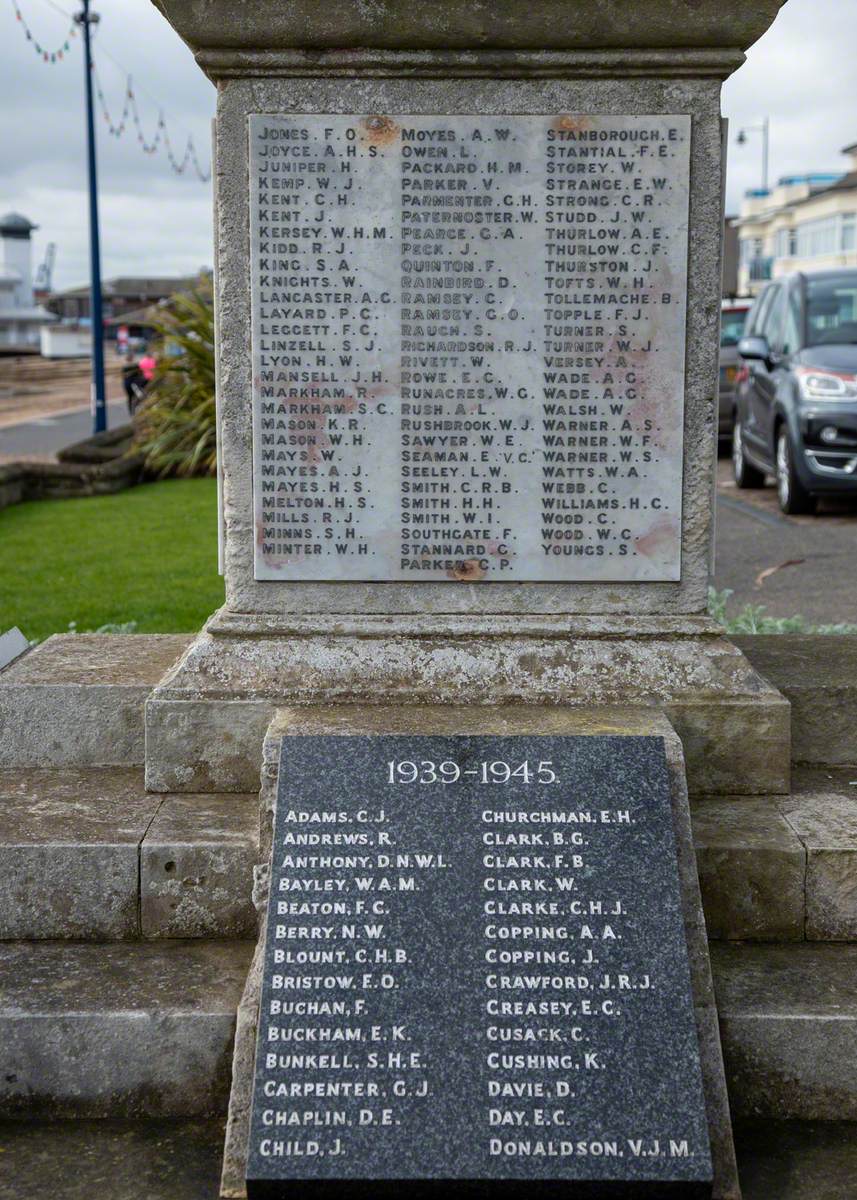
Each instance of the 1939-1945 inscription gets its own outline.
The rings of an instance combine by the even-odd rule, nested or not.
[[[405,1179],[410,1193],[455,1188],[532,1194],[556,1189],[575,1196],[710,1197],[712,1171],[682,914],[667,769],[661,740],[641,737],[392,737],[286,737],[280,766],[247,1174],[249,1196],[280,1196],[297,1184],[310,1193],[379,1195]]]
[[[684,361],[690,120],[688,116],[349,116],[250,116],[253,348],[253,421],[256,578],[273,580],[466,581],[674,581],[680,574]]]

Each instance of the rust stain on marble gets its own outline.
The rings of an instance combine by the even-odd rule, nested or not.
[[[475,582],[481,580],[486,574],[486,568],[482,566],[478,560],[474,559],[468,559],[458,563],[447,572],[450,578],[456,581],[465,582]]]
[[[388,116],[374,115],[362,118],[360,122],[360,142],[378,147],[390,146],[398,139],[400,132],[400,126]]]
[[[572,132],[577,133],[586,131],[592,126],[589,118],[565,114],[557,117],[554,121],[552,126],[554,130],[562,132]]]

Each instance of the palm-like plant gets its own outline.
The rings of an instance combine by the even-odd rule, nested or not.
[[[165,304],[154,323],[157,333],[157,365],[155,376],[134,416],[135,440],[138,448],[143,452],[147,469],[157,477],[210,475],[216,472],[215,363],[213,300],[211,281],[202,279],[196,289],[174,296]]]

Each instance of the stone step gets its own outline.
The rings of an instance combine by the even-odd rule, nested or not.
[[[253,948],[250,942],[177,941],[137,944],[11,943],[0,946],[0,1117],[204,1116],[224,1114],[227,1104],[236,1013]]]
[[[857,770],[802,768],[795,772],[793,793],[788,796],[699,798],[692,803],[692,817],[702,896],[710,939],[776,941],[857,941]]]
[[[0,1179],[0,1200],[27,1200],[48,1197],[58,1200],[168,1200],[218,1200],[225,1122],[220,1118],[173,1118],[157,1120],[22,1120],[0,1122],[0,1145],[3,1149]]]
[[[792,726],[792,758],[795,763],[857,764],[857,638],[826,635],[754,635],[731,638],[761,675],[790,701]]]
[[[258,800],[254,795],[147,794],[140,768],[65,768],[47,770],[30,768],[0,771],[0,939],[89,939],[114,941],[132,938],[255,937],[256,915],[251,901],[252,873],[258,846]]]
[[[857,1125],[847,1122],[813,1122],[757,1120],[737,1122],[734,1132],[743,1200],[854,1200],[857,1175]]]
[[[144,702],[153,688],[187,648],[192,639],[185,635],[114,635],[72,634],[54,636],[15,660],[0,673],[0,767],[78,765],[141,765],[145,761]]]
[[[215,1118],[175,1118],[167,1120],[8,1121],[0,1124],[0,1143],[3,1147],[0,1200],[23,1200],[27,1197],[52,1197],[56,1200],[89,1200],[103,1193],[105,1179],[110,1181],[109,1200],[218,1200],[224,1132],[222,1120]],[[857,1124],[842,1123],[760,1121],[740,1121],[734,1129],[743,1200],[854,1200],[854,1182],[857,1177]]]
[[[734,1118],[751,1117],[814,1120],[857,1120],[857,946],[805,943],[801,945],[713,944],[710,950],[731,1110]]]

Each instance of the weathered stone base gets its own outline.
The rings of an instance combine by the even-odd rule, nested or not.
[[[663,714],[641,708],[613,708],[518,705],[492,708],[416,705],[394,707],[345,705],[329,708],[307,707],[276,712],[264,740],[260,810],[261,862],[269,861],[280,749],[284,738],[311,734],[357,736],[404,733],[427,735],[524,735],[545,734],[569,736],[628,735],[663,737],[672,783],[672,806],[686,931],[714,1171],[713,1200],[741,1200],[705,929],[693,846],[682,746],[675,732]],[[244,1177],[262,965],[262,942],[260,938],[238,1015],[221,1197],[237,1200],[246,1195]],[[267,878],[264,865],[259,873],[254,899],[261,911],[266,904]]]
[[[153,791],[250,791],[257,785],[262,737],[276,707],[334,703],[346,705],[391,703],[502,706],[517,703],[564,706],[632,704],[664,711],[682,739],[691,791],[709,793],[783,793],[789,789],[790,706],[713,623],[704,618],[380,617],[249,618],[223,612],[216,614],[151,695],[146,706],[146,784]]]
[[[16,659],[0,673],[0,767],[22,767],[142,765],[144,758],[143,704],[148,694],[188,645],[187,635],[77,635],[55,635]],[[255,781],[249,791],[256,791]]]

